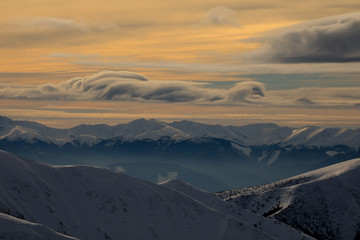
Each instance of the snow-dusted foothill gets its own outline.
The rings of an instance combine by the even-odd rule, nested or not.
[[[308,234],[318,239],[336,239],[351,240],[360,238],[360,159],[358,158],[333,165],[270,184],[220,192],[215,194],[224,200],[269,218],[276,219]]]
[[[159,184],[176,190],[183,193],[192,198],[200,202],[210,208],[226,214],[240,221],[246,222],[251,225],[267,233],[275,238],[280,239],[288,239],[297,240],[312,239],[312,238],[288,225],[284,224],[277,220],[273,219],[269,219],[233,204],[222,200],[200,189],[178,179],[171,179]]]

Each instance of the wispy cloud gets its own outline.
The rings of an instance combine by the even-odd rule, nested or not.
[[[272,106],[295,107],[306,107],[310,108],[315,107],[344,107],[359,108],[358,104],[360,103],[360,94],[359,96],[360,88],[358,87],[348,87],[332,88],[328,88],[306,87],[308,88],[303,88],[284,90],[272,90],[266,92],[268,101]]]
[[[71,53],[59,52],[55,52],[48,55],[48,57],[53,58],[70,58],[81,59],[98,58],[101,56],[97,54],[89,54]]]
[[[237,20],[236,12],[233,10],[227,7],[223,6],[218,6],[213,8],[208,11],[205,17],[201,22],[196,25],[197,27],[211,25],[227,25],[229,26],[240,27],[240,25]]]
[[[45,45],[50,45],[58,43],[70,42],[74,43],[78,37],[93,35],[97,36],[102,33],[109,31],[118,30],[118,26],[114,24],[89,24],[76,21],[72,19],[67,19],[48,17],[28,17],[26,18],[18,18],[9,22],[0,25],[0,47],[17,47],[42,44]]]
[[[360,62],[360,13],[350,14],[330,17],[301,24],[296,25],[279,30],[279,33],[268,35],[263,37],[252,39],[252,41],[259,41],[265,44],[263,47],[247,55],[248,59],[260,62],[298,63],[316,63],[339,62]]]
[[[169,70],[189,72],[208,73],[229,73],[252,74],[289,74],[326,73],[360,73],[360,62],[340,63],[289,63],[285,64],[273,63],[239,63],[235,64],[233,63],[229,64],[223,63],[200,63],[170,62],[162,62],[118,61],[111,61],[95,59],[90,60],[78,58],[68,63],[81,66],[104,67],[129,68],[168,69]]]

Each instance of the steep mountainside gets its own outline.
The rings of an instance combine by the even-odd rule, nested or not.
[[[284,180],[270,184],[216,193],[216,195],[228,202],[232,203],[267,217],[273,218],[290,225],[318,239],[344,239],[348,240],[359,239],[360,233],[360,159],[354,159],[317,170]]]
[[[172,179],[159,184],[176,190],[198,201],[211,208],[235,218],[248,223],[251,225],[256,227],[279,239],[306,239],[309,237],[304,234],[292,228],[285,224],[273,219],[268,219],[259,215],[253,213],[238,206],[234,204],[231,204],[205,192],[189,184],[177,179]]]
[[[0,225],[0,236],[13,236],[15,240],[36,232],[40,239],[67,239],[62,234],[82,239],[176,239],[285,239],[274,235],[274,230],[266,232],[267,228],[251,224],[255,222],[262,222],[267,226],[272,223],[266,220],[261,220],[260,216],[247,212],[248,222],[226,211],[222,212],[220,208],[197,199],[198,193],[193,197],[173,187],[162,186],[129,177],[125,175],[98,168],[81,166],[74,166],[52,167],[48,165],[21,158],[0,150],[0,214],[0,221],[7,225]],[[284,231],[292,235],[294,239],[311,239],[305,235],[294,230],[287,226],[274,222],[279,232]],[[206,193],[201,192],[202,196],[214,197]],[[223,202],[221,208],[226,208]]]

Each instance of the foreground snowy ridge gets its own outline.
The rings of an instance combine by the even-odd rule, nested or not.
[[[187,191],[183,187],[179,190],[172,184],[157,185],[99,168],[80,166],[54,167],[18,157],[5,151],[0,151],[0,237],[5,239],[8,235],[13,239],[43,239],[130,239],[231,239],[285,239],[283,232],[293,239],[311,239],[306,235],[286,225],[274,220],[269,220],[228,203],[222,201],[198,189],[188,186]],[[177,184],[179,188],[185,184]]]
[[[78,239],[56,232],[49,228],[43,225],[39,224],[32,223],[6,214],[0,213],[0,239],[22,239],[50,240],[48,239],[55,240],[74,240]]]
[[[337,239],[352,240],[360,238],[360,158],[351,160],[313,171],[294,177],[270,184],[222,192],[215,194],[227,201],[262,215],[273,219],[277,219],[313,236],[318,239]]]

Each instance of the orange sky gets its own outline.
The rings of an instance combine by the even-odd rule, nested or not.
[[[267,1],[233,0],[166,1],[162,0],[147,1],[91,0],[14,0],[0,2],[0,114],[17,119],[29,119],[60,127],[74,126],[79,123],[105,123],[114,124],[141,117],[167,120],[190,119],[206,122],[238,125],[255,122],[273,122],[283,125],[315,125],[360,127],[360,101],[353,92],[360,88],[359,72],[360,66],[356,60],[340,62],[308,62],[284,63],[249,59],[248,55],[270,43],[275,47],[279,40],[285,41],[276,35],[297,24],[302,24],[326,17],[359,12],[360,3],[353,0],[286,1],[282,0]],[[211,88],[231,89],[238,82],[248,81],[264,83],[264,101],[249,104],[247,100],[236,104],[187,101],[183,102],[139,101],[129,100],[113,101],[95,100],[77,101],[71,98],[65,100],[52,98],[48,100],[7,94],[9,86],[14,89],[45,84],[56,85],[73,78],[93,75],[105,70],[141,73],[151,80],[160,80],[169,85],[173,81],[215,83],[199,90],[204,92]],[[321,94],[317,96],[308,94],[300,89],[317,86]],[[342,87],[343,95],[351,97],[339,98],[334,91],[335,87]],[[297,97],[284,104],[283,100],[294,95]],[[355,20],[359,18],[356,14],[346,18]],[[268,52],[276,57],[278,53]],[[295,90],[289,95],[288,89]]]

